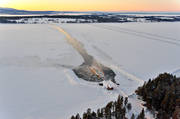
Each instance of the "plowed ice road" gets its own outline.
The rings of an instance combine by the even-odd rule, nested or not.
[[[180,76],[180,24],[178,21],[173,23],[131,23],[115,24],[111,23],[103,24],[54,24],[55,26],[64,30],[70,37],[75,39],[80,42],[87,52],[104,65],[111,67],[117,75],[115,80],[121,84],[112,91],[108,91],[94,83],[87,82],[76,77],[71,68],[78,66],[83,62],[83,58],[81,56],[66,40],[67,36],[50,25],[46,24],[42,25],[20,24],[0,24],[0,119],[66,119],[78,112],[82,113],[89,107],[96,110],[96,109],[105,105],[109,101],[115,100],[119,94],[130,97],[130,100],[133,104],[134,113],[137,114],[142,107],[136,98],[129,95],[133,94],[135,89],[145,81],[156,76],[162,72],[169,72]]]

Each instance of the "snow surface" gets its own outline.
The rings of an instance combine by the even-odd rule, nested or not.
[[[107,91],[104,87],[100,87],[97,83],[88,82],[77,78],[70,68],[80,65],[83,61],[82,57],[66,42],[64,34],[61,33],[50,25],[45,25],[41,24],[37,25],[25,24],[24,25],[0,24],[0,106],[0,119],[66,119],[78,112],[83,113],[88,107],[95,109],[102,107],[108,102],[116,99],[118,95],[128,96],[133,105],[134,112],[136,115],[140,111],[142,102],[132,95],[135,89],[145,81],[156,76],[162,72],[168,72],[180,75],[180,54],[180,22],[174,23],[129,23],[115,24],[111,23],[105,24],[54,24],[62,28],[74,38],[83,43],[88,53],[96,58],[100,62],[112,68],[117,73],[116,80],[120,85],[116,87],[114,91]],[[129,117],[132,112],[127,115]]]

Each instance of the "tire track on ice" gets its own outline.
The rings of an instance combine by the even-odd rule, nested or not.
[[[67,69],[64,69],[63,71],[66,76],[68,80],[71,85],[78,85],[78,83],[68,74]]]
[[[67,42],[80,54],[83,58],[85,63],[90,64],[91,64],[93,59],[92,60],[92,56],[89,55],[85,49],[82,43],[70,36],[72,35],[69,34],[60,27],[55,25],[52,25],[50,26],[57,30],[61,33],[65,35],[66,39]]]
[[[152,37],[156,37],[161,39],[165,39],[173,41],[175,41],[179,42],[180,40],[179,39],[171,38],[173,37],[162,36],[157,34],[145,32],[134,30],[130,29],[117,26],[105,25],[103,25],[111,28],[117,28],[125,31],[132,32],[140,34],[142,34]]]
[[[114,61],[113,62],[113,58],[103,51],[97,47],[93,45],[93,48],[101,54],[105,55],[103,56],[105,57],[110,61],[114,63],[110,63],[103,61],[103,62],[111,68],[118,71],[123,75],[127,77],[140,83],[141,86],[144,82],[145,81],[141,79],[132,74],[129,73],[124,70],[119,66],[116,64],[119,64]],[[115,64],[117,65],[114,65]]]
[[[66,37],[66,39],[70,45],[71,45],[79,52],[80,52],[81,55],[87,54],[87,55],[89,54],[85,51],[86,50],[82,48],[83,46],[83,44],[70,36],[70,35],[61,28],[59,26],[51,25],[52,28],[56,29],[61,33],[63,33]],[[119,67],[112,64],[109,64],[109,67],[120,72],[123,75],[127,77],[140,83],[141,85],[144,81],[143,80],[138,78],[132,74],[129,73],[125,71]],[[79,82],[75,81],[74,81],[73,77],[72,77],[68,74],[67,70],[64,70],[64,72],[67,77],[69,81],[72,85],[77,85],[79,84],[84,85],[88,85],[86,84],[81,82],[81,83],[78,81]],[[124,96],[127,97],[128,95],[124,92],[121,90],[120,90],[116,93],[120,93]],[[88,57],[84,56],[83,59],[84,57],[86,58]]]
[[[98,87],[97,88],[98,83],[94,83],[81,80],[77,80],[73,78],[73,77],[68,71],[68,69],[64,69],[64,72],[70,84],[75,86],[76,85],[81,85],[88,86],[100,89],[100,88],[103,89]],[[123,75],[127,77],[140,83],[141,84],[145,82],[141,79],[132,74],[129,73],[125,71],[121,68],[113,64],[108,64],[109,67],[120,72]],[[112,92],[111,92],[107,90],[102,90],[102,91],[105,95],[109,95],[107,96],[112,100],[116,99],[115,96],[116,98],[119,94],[124,97],[129,97],[125,92],[118,88],[117,89],[115,88],[116,89]],[[68,40],[76,40],[74,39],[66,32],[61,28],[57,26],[53,26],[53,28],[57,29],[60,33],[63,33],[66,37],[69,43],[72,45],[72,42]],[[101,102],[104,97],[105,96],[100,96],[98,97],[97,98],[97,99],[91,101],[83,104],[82,103],[82,107],[84,107],[83,105],[90,104],[96,104],[97,102]],[[137,101],[139,101],[137,98],[137,100],[133,98],[130,98],[130,100],[136,102],[134,103],[140,107],[140,108],[144,108],[144,106],[140,105],[142,104]],[[76,48],[78,47],[77,46],[73,46],[76,50],[80,50]],[[82,44],[78,41],[76,43],[80,43],[80,46],[81,48]],[[105,53],[104,55],[107,57],[109,56]],[[110,55],[109,58],[111,59]],[[79,45],[79,44],[76,44],[78,45]],[[135,111],[137,111],[136,109]]]
[[[133,35],[139,37],[145,38],[145,40],[150,40],[159,41],[160,42],[169,44],[178,46],[179,47],[180,47],[180,43],[178,42],[173,41],[169,40],[166,40],[155,37],[149,36],[134,32],[132,32],[120,29],[115,29],[110,27],[97,25],[91,25],[93,24],[90,25],[89,23],[89,25],[94,27],[103,29],[113,31],[122,33],[130,35]]]
[[[110,64],[109,67],[118,71],[123,75],[126,76],[131,79],[136,81],[140,83],[141,86],[144,82],[143,80],[139,78],[134,75],[127,72],[121,68],[112,64]]]

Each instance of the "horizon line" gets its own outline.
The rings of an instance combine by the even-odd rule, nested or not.
[[[168,12],[173,12],[171,13],[176,12],[180,12],[180,11],[170,11],[162,10],[158,11],[154,10],[154,11],[153,10],[151,11],[146,10],[148,11],[145,10],[133,10],[135,11],[131,10],[117,10],[119,11],[115,10],[117,11],[113,10],[103,10],[105,11],[101,10],[34,10],[22,9],[18,9],[10,7],[1,7],[0,5],[0,8],[14,9],[17,10],[32,11],[52,11],[56,12],[57,11],[58,12],[165,12],[163,13]]]

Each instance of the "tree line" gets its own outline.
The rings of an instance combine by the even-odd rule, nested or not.
[[[98,108],[96,112],[90,110],[92,109],[88,108],[86,112],[83,113],[82,117],[78,114],[74,116],[74,115],[70,118],[73,119],[127,119],[126,114],[127,113],[132,109],[132,107],[131,103],[128,102],[128,97],[123,98],[125,97],[119,95],[116,101],[112,101],[108,103],[105,107],[99,109]],[[143,108],[141,112],[137,117],[138,118],[135,118],[135,114],[133,114],[131,115],[131,119],[145,119],[145,113]]]

